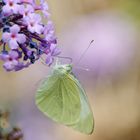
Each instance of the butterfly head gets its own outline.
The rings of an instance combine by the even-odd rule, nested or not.
[[[72,65],[68,64],[64,64],[66,65],[56,65],[54,68],[54,72],[59,74],[63,74],[61,75],[65,74],[73,72],[72,71]]]

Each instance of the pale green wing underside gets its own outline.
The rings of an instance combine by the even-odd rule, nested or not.
[[[80,90],[78,86],[73,80],[74,79],[70,79],[67,74],[63,75],[63,77],[58,75],[53,74],[47,78],[48,79],[44,81],[39,88],[36,95],[36,103],[38,107],[42,112],[53,120],[60,123],[67,125],[70,125],[76,123],[79,118],[80,113],[81,109],[81,98],[79,95],[81,91]]]
[[[75,123],[71,125],[69,125],[69,126],[83,133],[87,134],[91,134],[93,132],[94,126],[94,120],[92,111],[90,105],[89,106],[88,100],[86,96],[85,92],[78,80],[71,75],[70,78],[74,79],[75,82],[79,88],[80,92],[79,93],[81,104],[81,110],[80,115],[78,120],[79,121]]]

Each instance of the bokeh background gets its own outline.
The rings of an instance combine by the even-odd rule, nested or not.
[[[62,56],[70,56],[73,60],[73,70],[85,88],[93,110],[95,121],[95,125],[94,132],[91,136],[87,136],[71,129],[56,123],[47,118],[41,113],[40,113],[35,105],[34,99],[36,90],[41,80],[47,77],[50,70],[39,61],[29,68],[19,72],[12,72],[8,73],[3,69],[1,63],[0,72],[0,107],[11,111],[11,119],[12,125],[17,125],[22,128],[25,140],[78,140],[76,139],[85,140],[140,140],[140,48],[140,1],[138,0],[58,0],[48,0],[53,22],[54,22],[56,29],[56,34],[58,39],[58,43],[62,51]],[[78,64],[77,62],[82,53],[88,46],[91,40],[95,41]],[[89,71],[85,70],[88,67]]]

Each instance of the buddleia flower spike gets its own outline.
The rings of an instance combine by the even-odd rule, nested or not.
[[[54,27],[52,22],[49,17],[50,17],[50,15],[48,11],[48,5],[45,0],[41,0],[39,4],[36,3],[36,0],[0,0],[0,27],[2,34],[0,41],[1,50],[0,51],[0,60],[4,61],[3,67],[8,71],[17,71],[27,67],[32,64],[37,60],[44,54],[46,57],[46,64],[51,65],[53,57],[57,55],[61,52],[59,51],[58,51],[54,53],[54,51],[57,47],[57,40],[55,36]],[[42,18],[44,18],[47,20],[47,24],[44,24]]]
[[[10,113],[8,111],[4,111],[0,110],[0,140],[23,140],[23,133],[21,129],[17,127],[13,127],[10,123],[9,121]]]

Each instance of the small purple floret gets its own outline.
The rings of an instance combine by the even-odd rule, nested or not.
[[[57,47],[57,41],[55,35],[54,27],[52,22],[50,21],[49,17],[50,15],[48,11],[48,5],[45,0],[40,0],[40,4],[37,4],[35,0],[1,0],[0,3],[0,28],[2,32],[2,37],[0,41],[1,50],[0,55],[0,60],[4,61],[3,67],[8,71],[18,71],[29,66],[37,61],[43,53],[46,57],[46,63],[49,67],[51,65],[54,59],[54,57],[60,54],[60,50]],[[41,19],[45,17],[46,20],[47,18],[47,24],[45,25]],[[42,14],[38,14],[41,13],[42,11]]]

